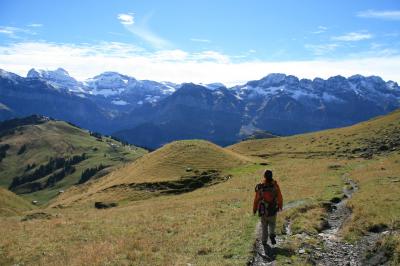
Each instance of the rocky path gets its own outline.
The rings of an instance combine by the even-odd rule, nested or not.
[[[308,260],[315,265],[322,265],[327,266],[332,265],[347,265],[352,266],[365,265],[369,264],[364,260],[366,251],[374,246],[380,235],[376,233],[370,233],[361,238],[358,242],[351,244],[343,241],[338,233],[342,226],[351,215],[351,211],[347,206],[347,202],[358,189],[358,186],[350,179],[345,174],[343,177],[346,186],[343,190],[345,196],[344,199],[337,203],[332,205],[331,211],[329,212],[328,219],[329,228],[321,232],[318,236],[320,243],[322,243],[322,249],[313,249]]]
[[[347,187],[343,188],[344,195],[344,199],[338,199],[337,202],[329,206],[329,211],[327,220],[328,224],[327,229],[323,230],[318,236],[308,236],[303,234],[305,238],[315,238],[319,241],[319,246],[308,247],[308,254],[304,248],[298,251],[299,255],[304,256],[311,265],[347,265],[351,266],[366,265],[366,262],[362,260],[365,256],[365,252],[373,246],[379,238],[381,234],[371,233],[365,236],[355,244],[348,243],[342,240],[338,233],[342,226],[351,215],[351,211],[347,206],[347,202],[358,189],[357,185],[345,175],[342,177]],[[277,237],[277,244],[275,247],[263,246],[261,242],[261,226],[258,222],[256,229],[256,241],[254,245],[254,255],[248,264],[254,266],[271,265],[276,265],[275,258],[276,254],[286,254],[290,256],[290,252],[280,248],[282,242],[285,242],[288,237],[291,237],[291,222],[290,220],[285,223],[286,235]],[[298,206],[304,203],[299,201],[285,207],[290,208]]]
[[[290,251],[280,248],[282,242],[284,242],[291,234],[291,222],[287,220],[286,229],[286,236],[280,236],[278,235],[276,239],[277,244],[274,248],[269,245],[264,246],[261,241],[261,237],[262,233],[261,224],[260,222],[257,223],[255,235],[256,235],[256,240],[253,249],[254,253],[253,257],[249,260],[248,265],[257,266],[272,265],[276,265],[275,258],[276,254],[290,253]],[[299,201],[292,202],[284,206],[284,209],[294,208],[305,203],[301,200]]]
[[[311,250],[313,251],[310,255],[310,260],[317,265],[361,265],[361,250],[359,250],[358,245],[349,244],[341,240],[338,233],[344,223],[351,216],[351,210],[346,206],[347,202],[358,189],[357,185],[347,177],[343,176],[346,186],[343,190],[345,198],[339,202],[331,206],[331,210],[328,215],[328,220],[329,228],[321,232],[318,237],[323,246],[321,250]]]

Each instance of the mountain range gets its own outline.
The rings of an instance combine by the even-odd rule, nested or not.
[[[350,125],[391,111],[400,107],[400,89],[397,83],[392,81],[384,81],[381,77],[355,75],[348,78],[337,76],[326,79],[299,79],[295,76],[282,74],[270,74],[259,80],[252,81],[229,88],[220,83],[206,84],[159,82],[147,80],[138,80],[132,77],[114,72],[106,72],[84,81],[78,81],[69,75],[66,70],[60,68],[53,71],[30,69],[26,78],[0,69],[0,120],[36,114],[44,115],[68,121],[90,130],[113,135],[134,144],[151,148],[156,148],[173,140],[202,138],[225,146],[262,130],[278,135],[289,135]]]

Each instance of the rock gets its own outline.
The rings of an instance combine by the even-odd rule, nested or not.
[[[118,203],[112,202],[108,203],[102,202],[95,202],[95,208],[100,209],[105,209],[115,207],[119,206],[118,205]]]
[[[341,166],[343,165],[336,164],[332,164],[334,165],[330,165],[329,164],[328,169],[333,170],[337,170],[343,167]]]
[[[318,232],[322,232],[323,231],[331,228],[331,227],[327,219],[323,218],[322,220],[321,218],[320,227],[318,228]]]
[[[340,203],[342,199],[338,197],[335,197],[333,198],[329,201],[335,204],[339,203],[339,201]]]
[[[51,219],[53,216],[51,214],[43,212],[36,212],[38,213],[34,213],[26,215],[22,220],[21,218],[21,221],[25,221],[37,219]]]
[[[40,203],[36,200],[33,200],[31,203],[34,205],[38,205]]]
[[[211,253],[211,249],[209,248],[204,248],[200,249],[197,253],[199,255],[206,255],[210,253]]]
[[[303,249],[301,249],[297,252],[300,254],[304,254],[305,252],[305,250]]]
[[[377,149],[380,151],[385,151],[389,150],[389,147],[386,145],[382,145]]]
[[[330,202],[324,202],[322,204],[321,202],[321,206],[327,211],[330,212],[333,212],[331,211],[335,208],[333,208],[333,204]]]
[[[388,226],[384,224],[377,224],[370,226],[368,229],[369,232],[378,233],[380,233],[387,230],[388,228]]]

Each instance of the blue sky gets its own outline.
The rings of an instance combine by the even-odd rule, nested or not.
[[[379,75],[386,79],[400,81],[400,0],[325,0],[235,1],[231,0],[197,1],[127,1],[121,0],[105,1],[42,1],[0,0],[0,68],[24,75],[32,67],[50,69],[62,66],[78,79],[84,79],[104,71],[116,71],[143,79],[204,82],[222,81],[228,84],[236,84],[252,79],[257,79],[272,72],[282,72],[309,78],[320,76],[325,78],[337,74],[348,76],[358,73],[366,75]]]

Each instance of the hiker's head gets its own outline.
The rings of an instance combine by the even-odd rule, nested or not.
[[[264,178],[268,181],[272,181],[273,179],[273,174],[271,170],[265,170],[264,174]]]

